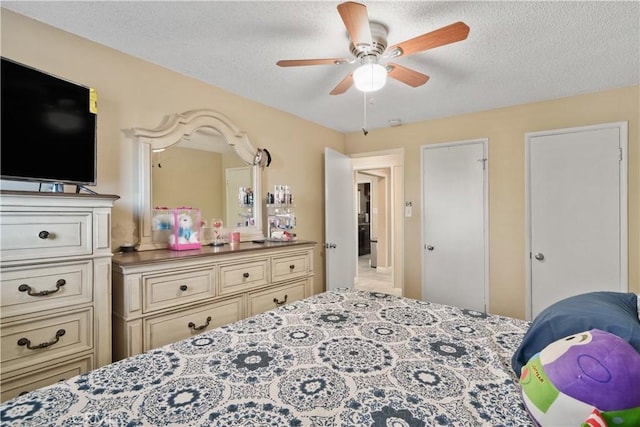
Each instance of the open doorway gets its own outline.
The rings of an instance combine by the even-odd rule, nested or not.
[[[385,232],[374,236],[377,254],[375,270],[369,267],[368,271],[380,272],[387,268],[391,279],[391,287],[385,284],[384,292],[396,295],[404,295],[404,149],[397,149],[353,154],[349,156],[325,147],[325,241],[324,245],[326,260],[325,268],[326,288],[333,289],[340,287],[358,287],[358,271],[357,210],[356,206],[357,188],[356,175],[361,171],[373,176],[383,175],[385,184],[377,186],[385,191],[380,200],[385,200],[384,209],[370,205],[370,222],[375,221],[376,209],[378,215],[384,215]],[[373,184],[369,190],[376,193]]]
[[[376,261],[375,250],[373,256],[371,250],[371,240],[374,235],[371,230],[371,180],[366,173],[357,173],[357,194],[356,198],[357,214],[358,242],[358,256],[368,258],[370,266],[375,268]]]
[[[391,168],[379,168],[355,171],[357,190],[356,200],[357,214],[358,256],[356,287],[362,289],[384,292],[399,293],[394,287],[391,264],[389,255],[390,249],[390,208],[389,199],[391,176]]]
[[[403,150],[390,150],[383,152],[362,153],[351,155],[354,173],[354,194],[357,217],[358,252],[355,284],[356,288],[400,295],[404,294],[403,271],[403,208]]]

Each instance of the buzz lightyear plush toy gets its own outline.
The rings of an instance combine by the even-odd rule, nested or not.
[[[554,342],[532,357],[522,369],[520,381],[524,403],[532,419],[540,426],[581,426],[585,427],[640,426],[640,354],[627,342],[614,334],[596,329],[592,329]]]

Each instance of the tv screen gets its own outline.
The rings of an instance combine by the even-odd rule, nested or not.
[[[96,128],[97,120],[95,104],[95,92],[89,88],[37,70],[2,57],[0,75],[1,108],[0,165],[0,178],[14,180],[83,185],[96,185]]]

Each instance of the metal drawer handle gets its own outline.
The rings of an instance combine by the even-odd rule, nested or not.
[[[60,337],[64,336],[66,332],[64,329],[59,329],[56,333],[53,341],[46,342],[39,344],[35,346],[31,346],[31,341],[26,338],[20,338],[17,343],[20,346],[26,346],[28,350],[33,350],[46,348],[52,345],[57,343],[60,339]]]
[[[63,279],[59,279],[56,283],[56,290],[45,290],[35,293],[31,292],[32,288],[26,284],[22,284],[17,288],[21,292],[27,292],[31,296],[46,296],[58,292],[62,286],[66,285],[66,281]]]
[[[206,320],[206,324],[199,326],[194,326],[196,325],[192,322],[189,322],[188,325],[189,328],[195,331],[199,331],[204,329],[209,326],[210,323],[212,319],[211,316],[208,316]]]
[[[188,288],[188,286],[186,285],[182,285],[178,288],[182,291],[186,291]]]
[[[243,272],[243,277],[246,278],[247,278],[251,275],[247,272],[245,272],[244,274]]]
[[[295,264],[291,264],[290,266],[289,264],[289,269],[292,270],[296,269],[295,268]]]
[[[50,235],[50,233],[48,231],[44,230],[39,232],[38,237],[41,239],[48,239]]]
[[[278,306],[285,304],[287,301],[288,296],[289,295],[285,294],[284,300],[280,301],[276,298],[273,299],[273,302]]]

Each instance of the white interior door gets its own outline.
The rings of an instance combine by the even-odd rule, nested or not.
[[[487,210],[486,139],[466,142],[422,146],[423,196],[423,273],[422,296],[424,300],[480,311],[488,310]]]
[[[352,162],[349,157],[329,148],[325,148],[325,258],[326,268],[325,277],[327,290],[343,287],[353,288],[357,269],[357,224],[355,210],[354,176]]]
[[[549,305],[563,298],[585,292],[601,290],[627,291],[626,250],[626,170],[622,161],[626,152],[626,123],[614,124],[527,134],[528,208],[529,245],[527,257],[530,273],[530,304],[527,315],[532,319]]]

